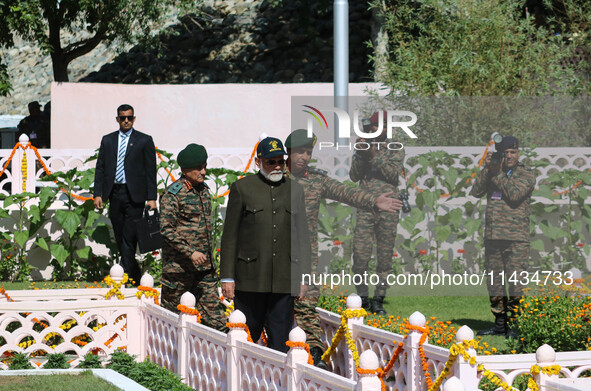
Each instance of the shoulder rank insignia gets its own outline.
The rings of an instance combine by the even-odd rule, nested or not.
[[[328,171],[314,167],[309,167],[308,170],[309,173],[319,175],[326,176],[328,175]]]
[[[175,195],[182,189],[183,183],[181,182],[174,182],[167,190],[168,192]]]

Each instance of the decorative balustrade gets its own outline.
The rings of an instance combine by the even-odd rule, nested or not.
[[[246,319],[240,311],[234,311],[229,318],[230,332],[225,334],[204,326],[197,322],[195,314],[182,313],[177,315],[155,304],[155,297],[140,294],[138,290],[116,286],[123,280],[115,265],[112,269],[113,287],[104,289],[85,289],[29,291],[12,291],[0,294],[0,369],[6,369],[5,357],[17,351],[34,355],[39,352],[72,354],[72,366],[76,366],[85,354],[92,352],[104,357],[118,349],[124,349],[141,360],[146,358],[179,374],[185,383],[196,389],[229,391],[248,390],[298,390],[302,391],[381,390],[380,372],[394,356],[393,364],[382,377],[387,381],[390,390],[424,391],[429,383],[424,370],[421,351],[435,389],[440,389],[437,379],[442,373],[447,377],[441,388],[446,391],[477,390],[483,377],[494,376],[510,385],[519,374],[531,373],[540,391],[561,390],[587,390],[591,379],[579,377],[586,371],[591,370],[591,352],[556,352],[545,344],[534,354],[479,356],[471,344],[475,334],[465,325],[457,331],[455,351],[429,344],[424,335],[425,317],[417,312],[409,317],[409,334],[405,336],[384,331],[363,324],[363,318],[352,316],[345,323],[360,354],[358,367],[354,355],[343,338],[330,358],[333,374],[308,364],[309,355],[305,348],[305,333],[297,327],[290,333],[291,349],[285,354],[248,341],[248,335],[242,327]],[[343,322],[341,316],[318,308],[327,344]],[[347,299],[348,310],[359,311],[360,299],[356,294]],[[187,292],[181,299],[181,305],[194,309],[196,299]],[[141,285],[152,289],[152,278],[142,278]],[[31,361],[43,368],[43,359],[31,357]],[[121,295],[111,294],[109,300],[104,299],[115,286]]]

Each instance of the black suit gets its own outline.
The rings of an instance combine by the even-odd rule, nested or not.
[[[142,216],[145,200],[157,200],[156,167],[156,157],[154,143],[152,137],[133,129],[128,142],[124,164],[126,184],[122,185],[115,184],[115,176],[117,161],[119,131],[112,132],[102,138],[95,171],[94,196],[110,200],[109,214],[121,256],[121,264],[128,275],[138,283],[142,275],[135,257],[137,238],[134,227],[134,220]]]

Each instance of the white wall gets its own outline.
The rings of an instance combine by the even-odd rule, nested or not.
[[[52,111],[51,122],[52,148],[59,149],[82,148],[98,148],[102,136],[119,128],[115,120],[117,106],[126,102],[134,107],[137,118],[135,128],[152,136],[157,147],[167,150],[182,148],[192,142],[203,144],[208,148],[230,148],[249,147],[255,143],[262,132],[284,140],[291,131],[291,96],[333,96],[333,83],[281,84],[218,84],[196,85],[138,85],[83,83],[61,83],[53,82],[51,91]],[[380,84],[350,84],[348,93],[352,96],[363,96],[367,87],[378,89]]]

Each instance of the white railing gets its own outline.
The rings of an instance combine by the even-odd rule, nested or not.
[[[36,164],[37,158],[33,148],[23,149],[29,140],[23,135],[5,172],[6,177],[0,180],[0,194],[8,195],[22,192],[23,176],[23,159],[25,159],[27,175],[26,186],[27,191],[34,192],[36,187],[47,186],[47,182],[37,182],[44,174],[43,168]],[[549,164],[544,167],[538,167],[538,183],[551,173],[567,169],[577,169],[581,171],[591,169],[591,148],[536,148],[537,158],[546,160]],[[75,168],[82,170],[95,167],[95,161],[85,163],[88,158],[95,155],[96,151],[92,149],[38,149],[39,153],[45,166],[52,172],[69,170]],[[476,167],[484,151],[484,147],[432,147],[406,147],[406,178],[418,169],[418,163],[409,166],[409,159],[415,156],[432,151],[444,151],[450,154],[457,155],[451,166],[460,169],[470,169]],[[253,149],[249,148],[208,148],[208,167],[221,167],[241,171],[245,169]],[[341,179],[348,179],[352,151],[324,151],[315,151],[314,158],[318,161],[313,165],[328,171],[329,175]],[[427,175],[417,178],[415,185],[419,188],[428,187],[426,183],[433,175],[429,170]],[[4,167],[13,151],[5,149],[0,151],[0,167]],[[161,169],[158,173],[158,177],[162,179],[169,175],[165,170]],[[182,148],[166,151],[172,153],[174,159]],[[410,189],[411,200],[414,195],[414,189]],[[254,168],[254,163],[251,164],[251,172]]]
[[[23,291],[10,291],[0,297],[0,369],[8,369],[3,360],[9,352],[22,352],[34,355],[39,352],[73,354],[72,366],[78,365],[86,353],[93,352],[104,357],[118,349],[124,349],[141,360],[146,358],[180,375],[185,383],[196,389],[231,391],[246,390],[335,390],[381,390],[381,384],[376,369],[383,368],[392,356],[399,341],[404,345],[395,364],[385,377],[391,390],[422,391],[426,389],[426,381],[419,354],[420,331],[411,330],[407,337],[364,325],[363,318],[349,318],[348,327],[361,355],[359,367],[376,372],[359,375],[353,356],[343,339],[330,360],[334,374],[307,364],[309,354],[297,344],[286,354],[247,341],[247,334],[242,328],[233,326],[227,335],[197,323],[194,315],[183,313],[177,315],[156,305],[153,298],[136,297],[137,289],[121,288],[124,298],[103,299],[108,289],[87,289]],[[534,377],[541,391],[558,390],[586,390],[591,379],[580,377],[584,371],[591,370],[591,352],[556,352],[545,344],[534,354],[478,356],[473,348],[467,350],[477,362],[509,384],[520,374],[529,373],[534,364],[545,367],[557,364],[561,366],[561,378],[541,372]],[[443,390],[477,390],[483,375],[459,354],[451,369]],[[425,341],[423,348],[433,381],[442,371],[451,354],[448,349],[432,345]],[[339,315],[318,308],[327,344],[342,322]],[[458,342],[473,340],[475,334],[464,325],[455,336]],[[425,317],[417,312],[408,319],[418,329],[425,326]],[[290,334],[291,342],[305,342],[305,333],[297,327]],[[240,311],[230,314],[230,324],[245,324],[245,317]],[[181,299],[181,304],[193,308],[196,299],[187,292]],[[43,358],[30,358],[39,368],[44,366]],[[149,279],[143,279],[141,283],[150,286]],[[26,346],[22,345],[25,340],[34,341]]]

